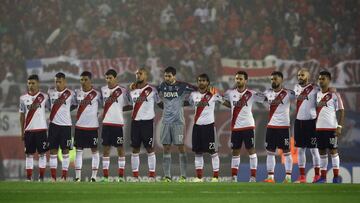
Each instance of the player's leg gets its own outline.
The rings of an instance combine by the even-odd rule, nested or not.
[[[237,182],[238,168],[239,170],[240,160],[240,152],[242,143],[241,136],[239,131],[232,131],[231,138],[232,157],[231,162],[231,174],[234,182]]]
[[[103,153],[102,162],[103,176],[103,180],[101,181],[108,181],[109,171],[110,162],[111,138],[110,140],[111,134],[111,127],[109,126],[103,125],[102,130],[102,137]]]
[[[48,135],[50,136],[48,136],[50,152],[50,161],[49,159],[51,177],[52,181],[56,181],[57,174],[58,158],[57,159],[58,154],[58,150],[60,143],[60,135],[61,131],[60,127],[52,123],[49,124]]]
[[[220,164],[220,160],[217,152],[218,150],[217,146],[218,146],[216,135],[215,131],[216,132],[214,124],[211,124],[203,126],[203,130],[201,134],[202,139],[204,144],[203,147],[204,151],[206,151],[206,146],[208,147],[207,150],[208,153],[211,154],[212,167],[213,171],[213,177],[211,181],[214,182],[218,182],[219,172]]]
[[[296,183],[306,183],[305,171],[306,161],[306,142],[308,134],[307,130],[308,130],[305,125],[306,125],[306,121],[304,121],[296,119],[295,121],[294,130],[295,147],[297,147],[298,151],[298,161],[299,173],[299,177]]]
[[[126,165],[125,156],[125,150],[122,144],[120,147],[119,145],[117,149],[118,155],[118,182],[123,182],[125,181],[124,177],[125,173],[125,163]]]
[[[61,135],[60,147],[62,151],[62,173],[61,180],[65,181],[67,178],[67,174],[70,162],[69,152],[72,148],[71,130],[71,126],[63,126],[61,132],[62,132]]]
[[[267,180],[266,178],[264,181],[264,182],[275,183],[274,176],[274,171],[276,163],[275,157],[276,153],[276,139],[274,129],[268,128],[267,127],[266,133],[266,137],[265,146],[267,151],[266,166],[268,174]]]
[[[177,125],[173,125],[171,129],[171,133],[172,139],[174,143],[177,147],[179,152],[179,157],[180,175],[179,182],[185,182],[186,180],[187,161],[187,156],[185,152],[184,139],[184,125],[182,124],[175,124]]]
[[[92,169],[91,182],[96,182],[97,174],[99,166],[100,159],[99,154],[99,152],[97,148],[98,140],[98,134],[97,130],[93,130],[95,131],[89,131],[90,136],[92,139],[89,146],[91,148],[92,156]]]
[[[201,133],[200,126],[195,124],[194,123],[192,134],[192,150],[195,154],[195,158],[194,162],[196,174],[196,179],[195,177],[194,182],[201,182],[203,181],[202,176],[203,178],[203,168],[204,164],[203,155],[201,144],[201,140],[200,133]]]
[[[285,169],[286,173],[284,183],[291,183],[291,178],[293,162],[290,150],[290,140],[289,129],[276,129],[278,136],[277,148],[282,149],[284,157],[285,157]]]
[[[149,120],[147,121],[143,121],[143,127],[141,130],[141,134],[142,142],[147,152],[148,156],[148,168],[149,172],[148,173],[149,181],[151,182],[155,181],[155,177],[156,161],[156,156],[154,151],[154,147],[153,130],[153,120]]]
[[[328,156],[327,152],[328,142],[329,138],[327,136],[329,135],[324,131],[317,131],[316,134],[317,142],[317,146],[319,150],[320,158],[320,170],[321,174],[320,179],[315,183],[325,183],[326,181],[327,170],[328,162]]]
[[[123,129],[122,127],[114,127],[113,130],[112,134],[113,136],[111,145],[117,148],[118,160],[118,177],[117,181],[120,182],[124,182],[125,164],[126,164],[125,157],[125,151],[123,146],[124,142]]]
[[[314,172],[313,182],[316,182],[320,177],[320,158],[319,151],[317,147],[316,130],[316,120],[310,120],[309,123],[309,127],[307,128],[309,133],[309,137],[308,146],[307,146],[310,150],[312,156],[312,160],[313,164]]]
[[[83,161],[83,157],[84,141],[84,135],[83,135],[81,130],[76,128],[75,127],[74,145],[76,147],[75,166],[75,177],[74,181],[76,182],[80,182],[81,180],[81,173]]]
[[[338,146],[337,135],[336,137],[335,133],[334,131],[332,135],[329,135],[330,137],[329,149],[331,156],[333,171],[333,183],[340,183],[339,174],[340,163],[340,159],[337,148]]]
[[[164,176],[163,181],[166,182],[171,182],[171,154],[170,150],[172,142],[171,137],[171,124],[167,124],[163,123],[162,122],[161,127],[160,139],[163,146],[163,168]]]
[[[256,182],[256,177],[257,167],[258,161],[256,152],[255,147],[255,143],[254,130],[248,130],[244,132],[244,143],[249,155],[250,173],[250,177],[249,182]]]
[[[25,132],[24,139],[25,150],[26,160],[25,164],[26,174],[26,179],[27,181],[31,181],[32,179],[33,170],[34,162],[34,153],[36,152],[35,137],[29,132]]]
[[[141,126],[139,125],[139,121],[132,121],[131,124],[131,145],[132,149],[131,160],[131,165],[133,176],[137,180],[138,180],[139,174],[139,169],[140,161],[139,156],[141,143],[140,130]]]
[[[37,151],[39,155],[39,181],[43,181],[44,180],[46,165],[47,160],[46,156],[46,152],[49,150],[48,146],[47,131],[42,131],[40,132],[36,132],[36,145]]]

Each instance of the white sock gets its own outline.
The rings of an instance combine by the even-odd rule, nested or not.
[[[320,167],[320,157],[318,148],[311,148],[310,151],[312,155],[313,166],[314,168],[316,167]]]
[[[249,155],[250,169],[257,169],[258,160],[257,155],[256,153]]]
[[[34,164],[34,160],[33,155],[26,155],[26,159],[25,168],[28,169],[33,169]]]
[[[332,165],[334,169],[339,169],[340,165],[340,159],[338,153],[331,155],[332,161]]]
[[[103,169],[107,169],[108,171],[110,164],[110,157],[103,157],[102,160],[102,167]]]
[[[40,154],[39,157],[39,168],[46,168],[46,155],[44,154]]]
[[[100,161],[99,152],[94,152],[96,153],[92,153],[92,174],[91,178],[95,178],[96,180],[99,164]]]
[[[83,154],[83,150],[76,150],[75,168],[76,178],[80,178],[81,180],[81,172],[83,159],[82,158]]]
[[[301,168],[305,168],[306,164],[306,148],[300,148],[299,146],[298,151],[298,167]]]
[[[326,154],[324,155],[320,155],[320,169],[323,170],[327,170],[328,162],[328,155]]]
[[[238,171],[238,170],[240,163],[240,156],[232,156],[231,165],[232,172],[234,170]]]
[[[70,162],[69,154],[63,154],[62,157],[63,157],[62,164],[62,170],[67,171],[68,171],[69,166]]]
[[[275,152],[269,152],[267,153],[267,157],[266,164],[268,173],[272,173],[273,175],[275,167],[276,163],[275,156]],[[274,177],[272,174],[272,178]],[[270,174],[269,176],[271,176]]]
[[[131,162],[132,170],[133,172],[137,172],[139,171],[139,167],[140,163],[139,154],[137,153],[132,153],[131,158]]]
[[[126,165],[125,157],[118,157],[118,168],[121,169],[125,169],[125,163]]]
[[[291,174],[292,170],[293,162],[291,154],[291,152],[287,152],[289,153],[284,153],[285,159],[285,169],[287,174]]]
[[[50,156],[49,165],[50,163],[50,168],[53,169],[57,169],[58,162],[57,157],[57,155],[55,154],[51,154]]]
[[[154,152],[150,153],[148,153],[148,162],[149,172],[155,172],[156,166],[156,156]]]
[[[211,155],[212,163],[212,167],[214,172],[215,172],[219,171],[220,163],[220,162],[219,158],[218,153],[215,153]]]
[[[196,154],[195,157],[195,169],[203,169],[204,162],[202,153],[201,155]]]

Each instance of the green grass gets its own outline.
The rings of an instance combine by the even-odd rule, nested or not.
[[[260,202],[265,203],[278,202],[323,202],[327,203],[332,202],[357,202],[360,198],[360,184],[325,184],[321,185],[315,184],[276,184],[254,183],[150,183],[69,183],[7,182],[0,182],[0,202],[6,203],[21,202],[75,202],[79,203],[102,202],[140,202],[144,203],[159,202],[175,203],[176,202],[188,203],[213,202],[223,203],[228,202],[245,202],[249,203]]]

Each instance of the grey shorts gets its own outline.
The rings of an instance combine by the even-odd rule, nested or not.
[[[184,143],[184,125],[182,124],[166,124],[162,123],[161,125],[160,140],[163,145],[172,145],[170,144],[179,145],[183,145]]]

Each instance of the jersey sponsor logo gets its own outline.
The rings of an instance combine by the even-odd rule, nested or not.
[[[25,121],[25,125],[24,128],[25,126],[25,130],[30,123],[37,109],[41,107],[41,103],[43,102],[45,98],[43,94],[40,93],[35,99],[32,104],[28,106],[29,111],[26,117]]]
[[[179,97],[178,92],[163,92],[164,99],[165,98],[175,98]]]

